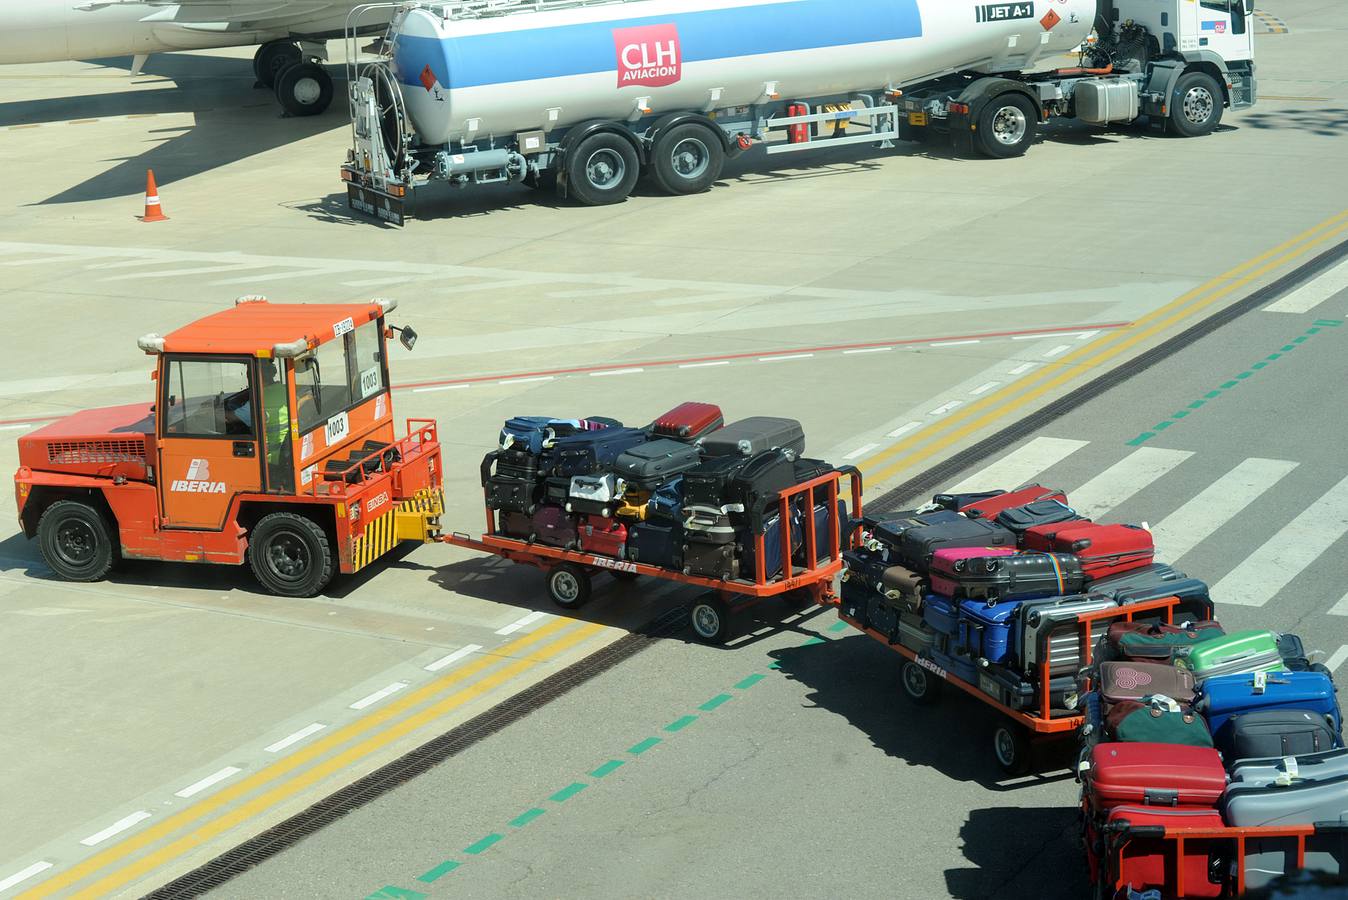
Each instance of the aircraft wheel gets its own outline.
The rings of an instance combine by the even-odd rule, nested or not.
[[[278,100],[288,114],[294,116],[311,116],[323,113],[329,106],[333,98],[334,89],[332,79],[321,65],[309,62],[294,64],[283,70],[276,80],[275,91]]]
[[[254,55],[253,68],[258,83],[267,88],[274,88],[278,76],[286,68],[301,62],[301,52],[298,45],[289,41],[272,41],[260,46]]]

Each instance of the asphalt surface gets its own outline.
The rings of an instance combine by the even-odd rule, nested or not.
[[[147,400],[149,371],[134,338],[182,325],[251,292],[290,302],[393,296],[422,336],[415,353],[392,359],[398,414],[439,419],[447,453],[448,525],[468,532],[479,524],[477,462],[502,419],[521,412],[602,413],[642,423],[682,399],[719,400],[729,415],[792,414],[806,423],[810,454],[863,466],[872,497],[1334,245],[1348,226],[1348,159],[1341,151],[1348,91],[1340,60],[1345,16],[1337,4],[1289,0],[1275,12],[1292,30],[1259,39],[1261,103],[1203,141],[1172,141],[1133,130],[1054,129],[1023,159],[988,164],[908,145],[781,158],[746,157],[706,196],[672,199],[644,191],[622,206],[580,210],[516,188],[453,193],[432,219],[395,231],[347,215],[335,172],[348,144],[341,110],[310,120],[280,119],[266,94],[252,91],[248,51],[162,55],[134,80],[118,60],[17,68],[0,73],[0,162],[15,173],[0,204],[0,299],[32,325],[0,333],[0,468],[17,465],[12,437],[75,409]],[[281,603],[260,594],[246,571],[137,563],[98,585],[58,584],[14,525],[0,535],[0,680],[13,688],[0,733],[0,796],[23,816],[0,823],[0,884],[105,894],[141,895],[686,601],[678,590],[603,581],[579,617],[561,616],[543,598],[539,574],[438,546],[413,548],[313,601]],[[889,701],[849,708],[825,674],[869,665],[866,691],[889,699],[895,686],[892,655],[857,636],[791,652],[805,634],[767,638],[734,654],[669,641],[625,664],[633,694],[607,689],[594,722],[564,698],[492,739],[500,767],[470,751],[461,796],[448,802],[462,841],[428,814],[441,861],[550,795],[552,778],[577,778],[780,655],[783,670],[641,754],[653,762],[724,713],[772,698],[794,710],[821,692],[827,702],[792,725],[768,713],[735,713],[747,734],[725,761],[772,734],[772,746],[716,784],[733,802],[714,810],[711,791],[696,802],[709,822],[751,810],[755,827],[713,834],[688,821],[667,832],[610,808],[595,843],[703,869],[670,871],[668,893],[714,889],[735,874],[683,845],[707,840],[766,885],[793,859],[815,879],[865,894],[897,855],[871,836],[903,820],[924,862],[961,843],[967,812],[990,806],[983,750],[891,724]],[[273,878],[281,859],[302,879],[264,889],[349,897],[425,872],[376,829],[361,858],[369,871],[322,870],[298,848],[249,877]],[[623,894],[635,868],[602,864],[564,837],[534,850],[536,878],[567,871],[597,894]],[[1003,880],[1025,849],[993,847],[1010,814],[978,817],[970,857],[946,860],[978,885]],[[892,759],[879,781],[839,762],[830,797],[778,808],[836,756]],[[717,756],[683,764],[650,808],[674,807],[722,767]],[[1069,469],[1100,454],[1109,416],[1046,436],[1090,443],[1060,462]],[[155,168],[169,223],[138,222],[147,167]],[[819,834],[846,834],[849,880],[813,849]],[[544,753],[503,750],[538,721],[556,724]],[[975,709],[931,726],[983,740]],[[1049,785],[1016,790],[1015,804],[1060,809]],[[1218,578],[1223,558],[1210,540],[1191,551]],[[936,868],[907,881],[935,896],[945,889]],[[892,810],[929,811],[920,827]],[[505,840],[475,863],[515,852]],[[1166,428],[1153,448],[1200,421]],[[1315,476],[1301,461],[1284,484]],[[555,828],[552,808],[527,829]],[[1257,458],[1302,460],[1261,448]],[[776,773],[778,752],[798,762]]]

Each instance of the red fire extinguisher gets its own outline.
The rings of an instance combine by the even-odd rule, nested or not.
[[[793,144],[808,142],[810,138],[810,126],[806,123],[788,125],[788,142]],[[786,109],[788,117],[804,116],[808,114],[808,106],[802,103],[789,103]]]

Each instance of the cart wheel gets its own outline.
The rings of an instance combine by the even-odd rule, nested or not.
[[[1030,770],[1031,756],[1031,748],[1028,734],[1024,728],[1010,725],[998,725],[993,731],[993,748],[998,764],[1006,774],[1014,776],[1024,775]]]
[[[909,661],[904,663],[901,672],[901,680],[904,692],[910,700],[919,705],[929,705],[935,703],[941,694],[942,682],[915,662]]]
[[[693,630],[697,637],[705,643],[713,645],[722,645],[730,638],[730,618],[728,605],[720,595],[714,592],[705,595],[694,604],[690,617]]]
[[[588,573],[581,567],[572,563],[563,563],[550,571],[547,576],[547,587],[549,595],[555,604],[565,609],[576,609],[583,605],[589,598],[591,590],[591,579]]]

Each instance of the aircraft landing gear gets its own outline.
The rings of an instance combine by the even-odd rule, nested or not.
[[[269,42],[260,46],[254,56],[253,67],[258,87],[273,89],[278,76],[283,69],[301,62],[302,56],[299,45],[291,41],[279,40]]]
[[[288,116],[311,116],[323,113],[332,102],[334,91],[332,78],[323,66],[322,44],[304,44],[286,40],[267,42],[258,48],[253,63],[258,86],[271,89]]]

